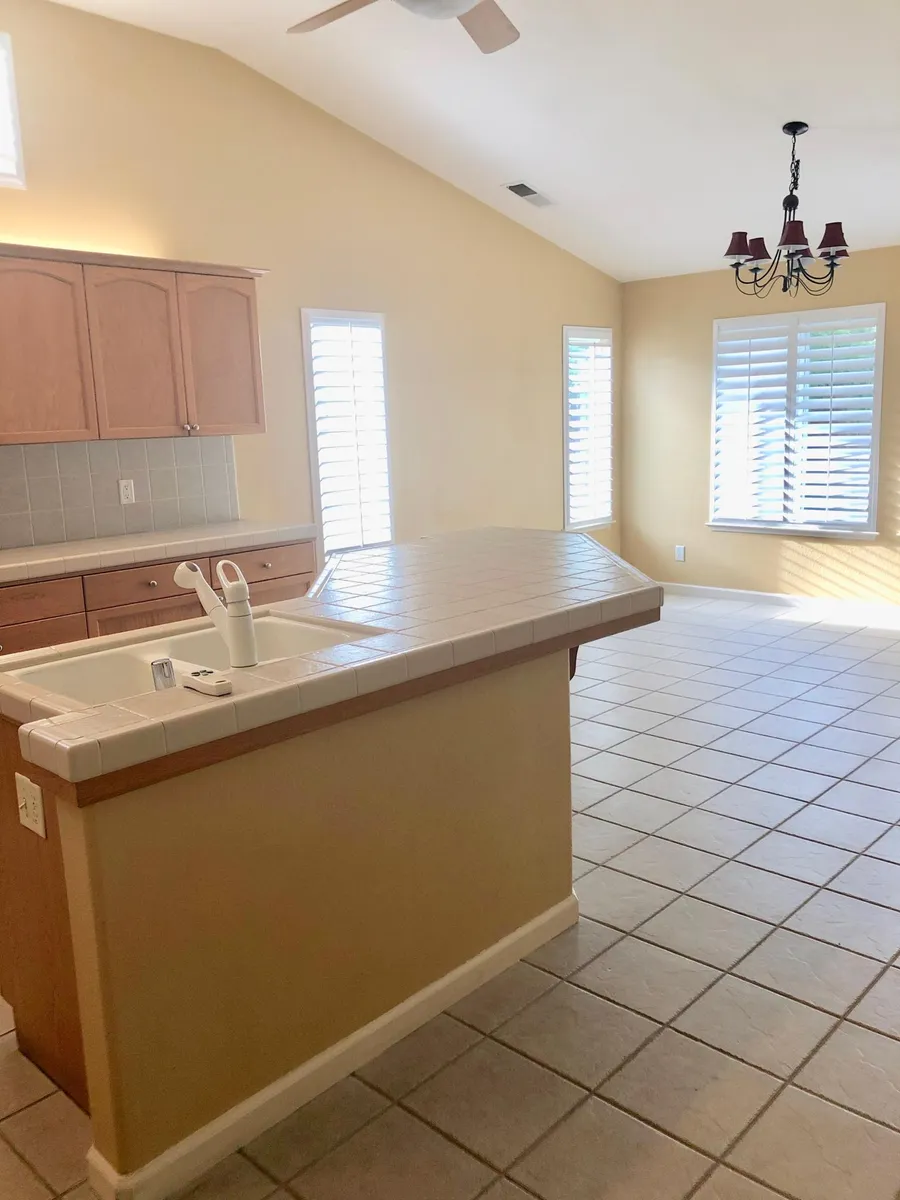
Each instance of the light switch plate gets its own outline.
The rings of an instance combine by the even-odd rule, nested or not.
[[[15,772],[15,780],[20,824],[42,837],[46,839],[46,827],[42,791],[40,787],[28,778]]]
[[[675,561],[684,563],[686,555],[684,545],[675,545]]]

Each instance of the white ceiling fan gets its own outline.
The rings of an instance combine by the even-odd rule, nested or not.
[[[519,39],[520,33],[494,0],[395,0],[399,4],[416,14],[430,18],[443,19],[457,18],[482,52],[488,54],[501,50]],[[334,7],[290,28],[289,33],[311,32],[373,4],[377,0],[346,0]]]

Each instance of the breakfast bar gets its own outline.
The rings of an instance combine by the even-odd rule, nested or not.
[[[165,1196],[574,922],[578,907],[572,894],[568,690],[570,650],[579,645],[659,619],[660,587],[584,534],[496,529],[440,536],[333,557],[307,597],[254,609],[260,662],[232,670],[208,618],[0,657],[0,869],[0,984],[14,1008],[23,1050],[91,1113],[90,1179],[101,1198],[144,1200]],[[150,664],[162,655],[193,661],[228,678],[231,694],[215,698],[179,687],[155,691]],[[39,794],[46,838],[20,823]],[[24,901],[37,879],[42,895],[33,907]]]

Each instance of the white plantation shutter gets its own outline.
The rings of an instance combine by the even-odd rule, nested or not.
[[[884,305],[716,321],[711,503],[711,524],[815,533],[819,531],[874,532],[875,520]]]
[[[613,464],[612,330],[566,326],[564,333],[565,375],[565,524],[567,529],[583,528],[612,521]]]
[[[0,186],[24,186],[24,171],[23,166],[11,42],[8,34],[0,33]]]
[[[323,541],[326,554],[390,542],[392,536],[383,348],[383,324],[381,316],[332,313],[304,313]]]

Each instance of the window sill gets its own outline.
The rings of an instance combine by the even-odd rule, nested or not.
[[[573,532],[571,533],[586,532],[595,529],[612,528],[616,523],[614,519],[610,518],[605,520],[601,520],[565,525],[564,532]]]
[[[793,537],[823,538],[841,540],[874,540],[879,536],[878,531],[848,527],[844,528],[800,526],[719,521],[705,523],[707,528],[716,531],[763,534],[772,534]]]

